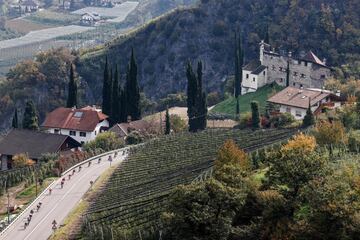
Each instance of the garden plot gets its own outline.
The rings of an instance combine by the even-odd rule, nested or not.
[[[137,7],[139,3],[134,1],[128,1],[123,3],[112,8],[98,7],[89,7],[83,8],[73,12],[71,13],[81,15],[85,13],[97,13],[101,16],[104,17],[115,18],[108,21],[111,22],[121,22]]]
[[[22,46],[36,43],[46,41],[57,38],[63,36],[77,33],[81,33],[94,28],[88,27],[72,25],[68,25],[70,26],[65,26],[34,31],[31,32],[22,37],[1,41],[0,42],[0,49],[2,49],[14,47],[18,47]]]

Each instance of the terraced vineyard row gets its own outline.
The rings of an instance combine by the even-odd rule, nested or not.
[[[233,139],[240,147],[249,152],[286,140],[296,132],[296,130],[282,130],[243,131],[237,130],[215,130],[194,134],[185,134],[166,137],[154,140],[138,148],[131,155],[115,172],[94,203],[90,207],[84,224],[86,231],[92,238],[96,235],[106,237],[114,234],[116,228],[116,239],[133,239],[139,239],[139,234],[143,236],[147,233],[154,232],[159,228],[159,216],[167,202],[167,198],[176,185],[190,183],[205,171],[212,167],[219,147],[228,139]],[[118,233],[119,228],[124,235]]]

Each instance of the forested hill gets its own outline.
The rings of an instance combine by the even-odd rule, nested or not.
[[[246,61],[258,56],[258,42],[263,39],[268,25],[271,43],[277,47],[298,52],[302,50],[312,50],[321,58],[325,57],[330,65],[335,66],[346,63],[353,63],[360,58],[360,1],[356,0],[202,0],[198,6],[190,9],[183,9],[175,11],[155,21],[127,36],[115,40],[108,44],[106,48],[88,53],[83,56],[79,70],[84,79],[89,83],[98,98],[100,94],[99,89],[101,83],[103,62],[107,53],[112,61],[120,65],[121,71],[125,72],[125,66],[131,47],[135,48],[139,65],[141,86],[149,97],[156,98],[171,92],[184,90],[186,85],[184,65],[188,59],[204,61],[204,77],[206,87],[210,90],[219,88],[221,81],[233,72],[234,31],[241,27],[246,49]]]

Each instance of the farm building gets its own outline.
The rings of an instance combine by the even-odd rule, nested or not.
[[[81,144],[72,138],[68,136],[46,133],[38,131],[24,130],[16,129],[12,129],[0,142],[1,170],[7,170],[12,168],[12,157],[18,154],[27,154],[29,158],[36,161],[40,159],[43,154],[50,153],[59,153],[75,149],[81,146]]]
[[[23,1],[20,1],[20,7],[22,12],[27,13],[35,12],[39,9],[39,5],[34,1],[32,0],[27,0]]]
[[[151,124],[144,120],[139,120],[135,121],[129,121],[128,123],[124,123],[116,124],[111,128],[108,130],[115,133],[118,137],[123,138],[127,137],[132,131],[137,131],[142,133],[146,133],[149,129],[151,126]]]
[[[305,89],[292,87],[288,87],[283,90],[268,99],[267,102],[274,104],[278,106],[281,113],[289,113],[295,117],[295,119],[300,120],[304,118],[310,103],[311,111],[316,114],[321,113],[324,108],[328,108],[333,109],[341,106],[341,100],[339,92],[335,94],[326,90],[311,88]]]
[[[93,25],[97,22],[101,20],[100,15],[97,13],[87,13],[89,12],[82,14],[81,19],[81,23],[85,25]]]
[[[46,116],[45,120],[41,126],[42,128],[50,133],[65,135],[70,136],[82,144],[90,141],[95,139],[98,134],[102,132],[107,130],[109,126],[108,116],[102,113],[101,110],[94,107],[89,106],[80,109],[70,108],[66,108],[60,107],[51,112]]]

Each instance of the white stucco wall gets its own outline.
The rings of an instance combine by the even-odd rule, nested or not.
[[[98,134],[100,133],[100,129],[101,127],[105,127],[107,128],[109,127],[109,123],[108,120],[105,120],[97,124],[94,131],[90,132],[84,132],[86,133],[86,137],[80,136],[80,132],[83,132],[81,131],[74,130],[68,129],[60,129],[50,128],[46,130],[50,133],[54,133],[56,134],[56,130],[60,130],[59,131],[57,134],[66,135],[67,135],[73,138],[77,141],[81,143],[86,143],[95,139]],[[75,135],[70,135],[70,131],[75,131]]]

